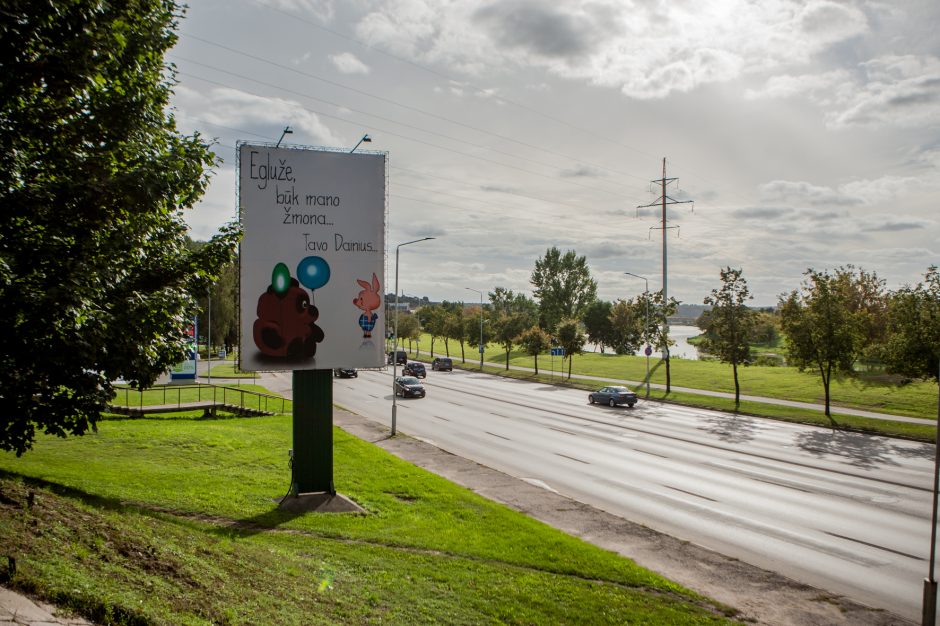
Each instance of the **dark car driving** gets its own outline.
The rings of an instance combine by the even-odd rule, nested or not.
[[[349,378],[358,377],[358,371],[354,368],[335,368],[333,371],[334,377],[345,378]]]
[[[395,390],[395,394],[404,398],[409,397],[414,397],[421,398],[425,397],[426,393],[424,385],[416,378],[412,376],[401,376],[396,379]]]
[[[395,362],[402,365],[407,362],[407,353],[403,350],[398,350],[396,355],[393,351],[388,352],[387,359],[387,364],[392,364]]]
[[[402,368],[402,374],[406,376],[413,376],[417,378],[426,378],[427,374],[424,364],[419,362],[409,362]]]
[[[432,371],[452,371],[453,367],[452,364],[452,360],[449,358],[434,358],[431,364]]]
[[[626,387],[618,386],[608,386],[593,392],[588,396],[589,403],[593,404],[597,403],[602,404],[607,404],[612,407],[626,403],[628,407],[633,407],[637,401],[637,395]]]

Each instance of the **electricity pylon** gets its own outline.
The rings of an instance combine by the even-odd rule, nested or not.
[[[662,178],[652,180],[650,184],[661,183],[661,196],[651,204],[637,206],[637,209],[658,206],[662,208],[661,227],[651,227],[651,230],[658,228],[662,230],[662,263],[663,327],[663,358],[666,368],[666,389],[667,395],[671,390],[670,360],[669,358],[668,337],[669,326],[665,314],[666,307],[668,302],[667,281],[667,230],[671,228],[678,228],[668,226],[667,217],[667,206],[672,205],[692,203],[694,204],[692,200],[684,201],[678,201],[668,196],[666,192],[667,184],[678,181],[678,178],[666,178],[666,159],[664,156],[662,168]]]

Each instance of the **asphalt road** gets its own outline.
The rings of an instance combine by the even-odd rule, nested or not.
[[[461,371],[428,373],[426,399],[397,399],[397,429],[461,456],[647,526],[806,583],[915,620],[920,618],[922,583],[928,568],[933,447],[924,444],[745,417],[692,408],[641,401],[634,409],[589,406],[585,392]],[[334,402],[356,413],[389,425],[391,412],[391,373],[362,371],[359,378],[334,381]]]

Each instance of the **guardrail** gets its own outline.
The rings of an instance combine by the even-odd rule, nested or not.
[[[220,408],[251,413],[260,415],[284,412],[286,399],[278,396],[232,387],[206,384],[177,385],[154,387],[140,391],[127,387],[118,390],[115,402],[123,395],[124,403],[122,407],[112,403],[111,409],[124,413],[135,413],[179,411],[201,408]],[[195,399],[190,392],[184,402],[183,391],[196,390]]]

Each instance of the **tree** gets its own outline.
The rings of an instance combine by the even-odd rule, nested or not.
[[[648,306],[649,316],[648,314],[646,334],[647,340],[653,349],[664,354],[663,361],[666,368],[666,394],[671,392],[671,372],[669,352],[669,347],[675,343],[668,337],[668,317],[674,315],[678,308],[679,302],[674,298],[669,298],[668,302],[664,302],[663,293],[659,291],[654,293],[647,293],[638,297],[637,302],[642,302],[644,309]]]
[[[504,348],[506,355],[505,370],[509,369],[510,354],[513,346],[517,341],[520,335],[531,325],[532,321],[530,316],[523,312],[503,312],[496,314],[492,321],[494,339]]]
[[[756,312],[754,321],[754,325],[751,336],[751,342],[755,344],[766,346],[772,346],[776,345],[779,338],[779,321],[776,315],[769,311],[761,310]]]
[[[464,310],[464,304],[461,302],[445,303],[447,310],[444,327],[445,347],[448,339],[453,339],[459,341],[461,352],[461,359],[462,363],[466,363],[465,356],[466,324]]]
[[[741,269],[733,269],[729,267],[720,270],[721,288],[712,290],[711,295],[704,298],[704,304],[711,306],[705,328],[705,338],[701,345],[703,350],[718,357],[720,361],[731,364],[733,372],[736,408],[740,403],[740,389],[738,373],[738,365],[748,361],[750,354],[750,341],[755,325],[755,315],[745,304],[751,297]]]
[[[870,318],[881,305],[874,300],[883,300],[878,278],[850,266],[840,268],[833,274],[808,269],[801,291],[794,291],[780,299],[781,326],[788,339],[788,360],[801,371],[814,368],[819,372],[824,389],[826,416],[833,422],[830,410],[830,386],[833,375],[854,376],[854,362],[866,349],[870,342],[878,336],[880,324]]]
[[[434,356],[434,342],[437,337],[443,337],[445,332],[446,316],[446,310],[439,304],[434,305],[424,306],[418,311],[422,327],[431,335],[430,356]]]
[[[538,375],[538,355],[551,347],[551,337],[535,324],[519,336],[518,341],[519,344],[527,354],[534,357],[534,365],[535,375]]]
[[[420,339],[421,331],[420,321],[416,315],[409,313],[400,313],[398,321],[398,331],[399,341],[408,340],[408,351],[412,352],[412,342]]]
[[[4,374],[0,381],[5,417],[0,428],[0,448],[21,454],[32,446],[37,429],[57,436],[80,435],[95,426],[115,392],[111,381],[122,377],[141,389],[184,357],[185,327],[197,310],[191,293],[202,293],[232,257],[239,233],[231,224],[199,251],[188,251],[182,211],[193,206],[205,191],[214,156],[199,135],[181,136],[167,107],[175,74],[164,65],[164,54],[176,43],[175,26],[181,10],[172,0],[107,3],[90,0],[42,2],[10,0],[0,13],[0,168],[0,321],[3,325],[0,353]]]
[[[200,332],[211,333],[210,344],[218,346],[225,346],[228,351],[237,341],[238,332],[237,323],[238,303],[237,299],[238,267],[236,263],[230,263],[223,268],[217,280],[209,287],[208,291],[201,294],[192,294],[198,302],[200,311],[197,317],[197,322]],[[199,241],[199,247],[204,244]],[[211,321],[209,317],[211,311]]]
[[[914,287],[905,287],[890,295],[887,301],[887,337],[881,357],[889,372],[900,374],[911,378],[934,379],[940,383],[940,276],[937,266],[930,266],[925,276],[925,280]]]
[[[539,305],[540,326],[547,331],[554,329],[563,318],[572,318],[581,320],[586,309],[596,298],[597,284],[592,278],[584,256],[578,257],[574,251],[569,250],[563,256],[555,246],[547,250],[545,256],[537,260],[530,281],[535,288],[533,294]]]
[[[606,301],[596,300],[588,305],[584,311],[583,322],[588,339],[592,343],[600,345],[602,354],[604,350],[604,346],[613,346],[614,329],[611,324],[611,310],[613,305]]]
[[[644,323],[647,318],[645,308],[646,302],[639,297],[634,300],[620,300],[612,306],[609,315],[608,322],[610,329],[609,345],[613,348],[618,355],[633,354],[642,343],[644,335]]]
[[[568,377],[569,381],[571,377],[572,360],[575,353],[581,354],[586,339],[585,335],[581,332],[580,323],[575,318],[566,318],[560,321],[556,329],[556,335],[558,343],[565,350],[564,358],[568,360]]]

